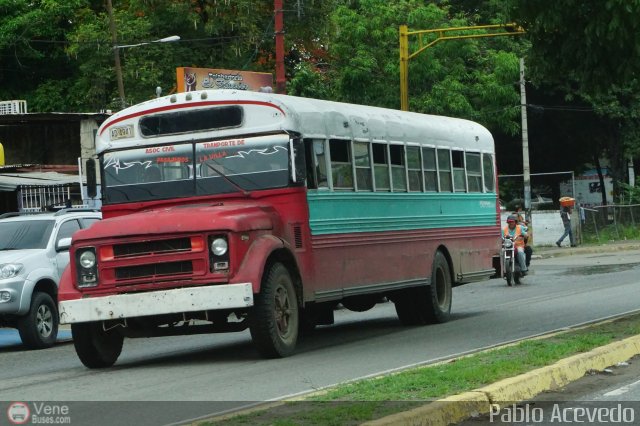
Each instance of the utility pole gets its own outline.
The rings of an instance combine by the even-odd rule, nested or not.
[[[123,110],[126,106],[126,103],[124,90],[122,70],[120,59],[119,50],[117,43],[117,35],[114,17],[113,18],[113,13],[112,0],[107,0],[107,9],[109,17],[109,25],[111,34],[112,42],[112,48],[114,53],[115,69],[120,100],[121,107]]]
[[[524,206],[527,219],[530,220],[531,202],[531,192],[530,169],[529,157],[528,136],[527,113],[527,108],[525,84],[525,73],[524,58],[520,58],[520,86],[521,100],[522,144],[523,166],[524,194]]]
[[[284,40],[283,17],[283,0],[274,0],[275,26],[276,68],[276,93],[282,94],[286,94],[286,81],[284,63]]]

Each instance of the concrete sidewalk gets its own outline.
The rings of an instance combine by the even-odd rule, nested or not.
[[[534,251],[532,259],[548,258],[578,254],[614,253],[619,251],[630,250],[640,250],[640,240],[621,240],[600,244],[590,244],[580,245],[576,247],[564,246],[560,247],[540,246],[533,246]]]

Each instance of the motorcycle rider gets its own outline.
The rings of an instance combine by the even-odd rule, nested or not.
[[[531,244],[532,238],[532,230],[529,225],[529,221],[526,220],[524,216],[520,210],[513,213],[517,216],[517,222],[522,228],[526,235],[524,238],[524,248],[526,264],[527,268],[530,266],[530,262],[532,257],[533,251]]]
[[[513,214],[508,216],[507,220],[507,224],[503,229],[502,234],[503,238],[511,238],[514,242],[514,246],[518,261],[520,265],[520,270],[523,276],[527,274],[528,269],[526,265],[525,246],[525,237],[527,237],[527,232],[525,228],[518,223],[518,219],[516,215]]]

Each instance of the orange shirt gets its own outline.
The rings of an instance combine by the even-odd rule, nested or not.
[[[525,245],[524,240],[524,233],[520,225],[516,225],[512,231],[507,224],[503,229],[503,237],[508,235],[512,236],[514,240],[514,244],[516,248],[524,248]]]

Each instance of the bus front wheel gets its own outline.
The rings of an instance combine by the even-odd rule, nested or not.
[[[89,368],[102,368],[111,367],[117,360],[122,350],[124,337],[116,330],[111,330],[105,331],[100,322],[92,322],[90,323],[80,323],[72,324],[71,328],[74,346],[77,354],[83,364]]]
[[[300,320],[297,299],[290,273],[282,263],[274,263],[265,271],[260,292],[255,298],[251,314],[250,331],[254,345],[260,354],[266,358],[278,358],[287,356],[293,353],[296,345]]]

